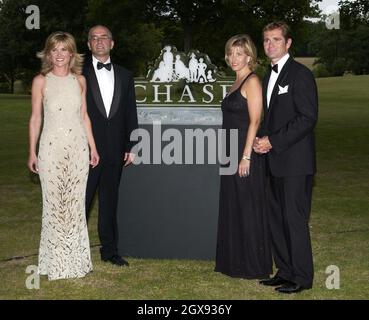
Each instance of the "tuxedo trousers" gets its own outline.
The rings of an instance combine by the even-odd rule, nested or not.
[[[278,270],[277,275],[284,279],[298,284],[306,288],[312,288],[314,270],[313,265],[312,251],[309,228],[309,221],[312,197],[313,175],[285,177],[275,177],[269,173],[269,193],[269,223],[271,235],[273,259]]]
[[[123,164],[108,164],[100,163],[96,168],[90,168],[87,184],[86,195],[86,216],[88,221],[90,215],[90,211],[93,199],[98,188],[98,233],[101,245],[100,253],[102,259],[107,259],[118,253],[118,232],[117,211],[119,191],[119,187]]]

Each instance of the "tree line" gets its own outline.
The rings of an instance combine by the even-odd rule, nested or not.
[[[320,14],[317,1],[309,0],[201,0],[197,1],[175,0],[142,0],[138,1],[124,0],[76,0],[70,1],[26,0],[2,0],[0,4],[0,90],[13,92],[14,82],[19,79],[29,85],[32,78],[39,70],[40,62],[36,57],[36,52],[42,50],[46,38],[50,33],[60,30],[69,32],[74,35],[80,52],[88,54],[87,41],[88,28],[96,24],[108,25],[114,36],[115,46],[111,56],[114,61],[125,66],[134,72],[135,76],[144,76],[165,45],[170,44],[185,52],[192,48],[208,54],[212,60],[223,72],[228,72],[224,59],[224,45],[228,38],[239,33],[247,33],[251,35],[258,49],[261,65],[266,65],[262,47],[262,29],[269,22],[283,19],[291,26],[293,39],[292,54],[296,56],[319,56],[316,76],[336,76],[348,71],[357,74],[369,73],[369,59],[365,59],[369,52],[369,4],[368,0],[340,1],[340,12],[341,24],[339,30],[328,30],[323,22],[311,22],[305,18],[318,18]],[[31,3],[40,9],[40,29],[26,29],[25,22],[28,16],[26,9]]]

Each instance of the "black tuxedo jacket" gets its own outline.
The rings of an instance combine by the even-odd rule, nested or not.
[[[317,88],[315,80],[310,70],[290,57],[285,64],[280,73],[271,96],[269,107],[267,109],[267,88],[270,75],[273,71],[269,70],[263,80],[263,97],[264,117],[259,136],[267,135],[272,146],[271,150],[267,155],[270,170],[273,176],[282,177],[304,175],[315,175],[316,169],[314,131],[318,115],[318,105]]]
[[[129,152],[135,143],[130,140],[131,132],[138,127],[137,112],[135,96],[134,80],[132,74],[127,70],[119,65],[113,64],[114,72],[114,92],[110,112],[107,116],[96,75],[93,67],[92,58],[84,63],[83,74],[85,76],[87,84],[87,110],[91,121],[93,134],[98,152],[100,156],[100,163],[116,164],[123,163],[123,157],[125,152]]]

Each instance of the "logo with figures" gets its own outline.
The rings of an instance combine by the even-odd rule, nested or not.
[[[211,63],[210,59],[207,54],[202,54],[196,50],[192,50],[187,54],[177,51],[176,47],[172,46],[165,46],[155,64],[154,68],[149,70],[148,77],[151,82],[177,82],[184,79],[188,83],[200,83],[215,82],[215,76],[217,72],[217,67]]]
[[[217,66],[214,65],[208,55],[197,50],[191,50],[188,52],[179,52],[175,46],[167,45],[162,50],[152,67],[149,70],[145,78],[135,78],[136,99],[137,105],[141,107],[162,106],[176,106],[219,107],[232,82],[226,78],[219,75]]]

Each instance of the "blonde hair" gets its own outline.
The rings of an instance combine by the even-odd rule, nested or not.
[[[66,32],[58,31],[48,36],[47,40],[46,40],[44,49],[40,52],[37,53],[37,57],[41,59],[42,64],[41,69],[41,74],[45,75],[53,69],[53,65],[50,59],[50,53],[59,43],[64,44],[67,49],[72,55],[69,63],[69,67],[71,72],[77,74],[82,74],[83,59],[83,55],[78,53],[74,37],[70,34]]]
[[[240,34],[232,37],[228,40],[225,46],[225,60],[228,66],[230,65],[228,56],[229,57],[232,47],[239,47],[243,49],[246,55],[250,56],[250,62],[249,60],[248,65],[251,71],[254,71],[257,65],[257,51],[255,46],[250,36],[246,34]]]

